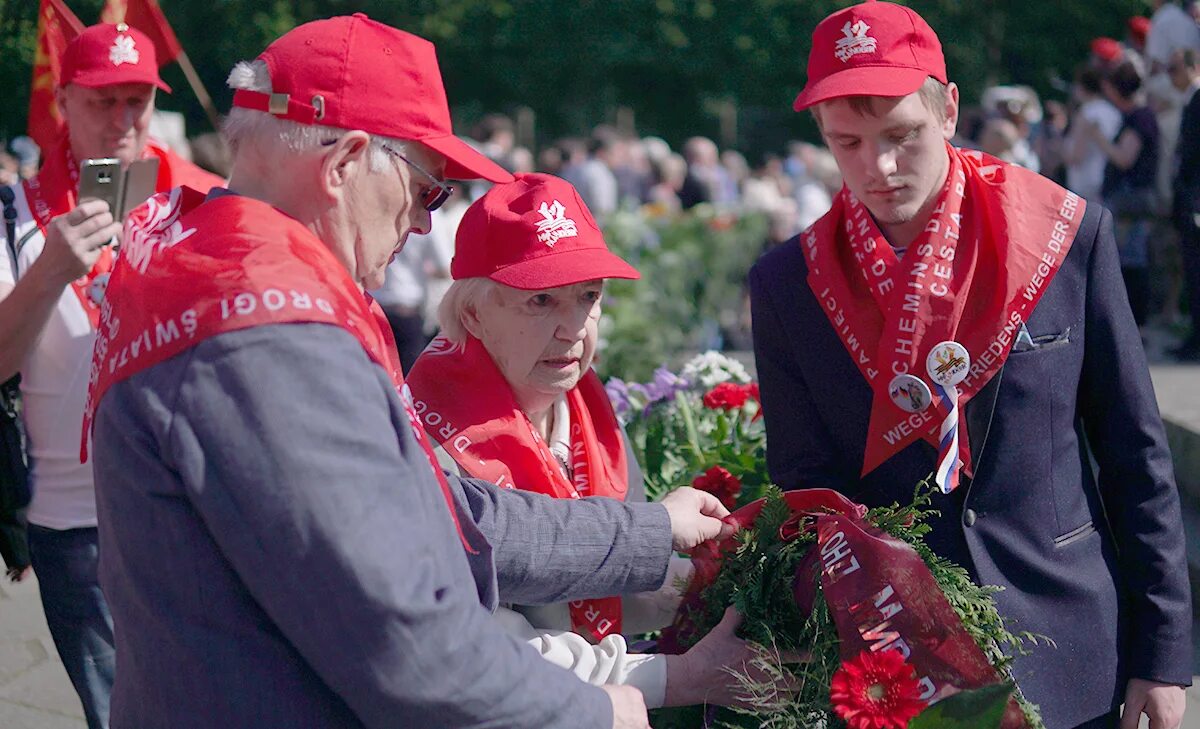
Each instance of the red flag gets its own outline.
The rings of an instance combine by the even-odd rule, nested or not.
[[[101,22],[116,23],[123,22],[149,36],[155,45],[157,58],[160,67],[176,59],[183,51],[178,39],[158,4],[157,0],[107,0],[101,15]]]
[[[42,149],[44,156],[60,138],[64,124],[56,104],[55,95],[61,72],[61,57],[68,43],[83,30],[82,22],[59,0],[41,0],[39,14],[37,41],[34,61],[27,128],[27,133]]]

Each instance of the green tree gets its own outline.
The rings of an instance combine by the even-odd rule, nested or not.
[[[234,61],[255,57],[269,42],[290,27],[315,18],[358,11],[436,41],[456,120],[466,126],[485,112],[530,107],[535,113],[541,142],[562,135],[585,133],[598,123],[615,121],[618,107],[632,109],[640,132],[662,135],[674,144],[695,133],[721,138],[723,113],[726,133],[735,133],[738,146],[751,151],[779,149],[786,139],[815,135],[808,116],[791,113],[790,103],[803,84],[811,29],[828,13],[852,3],[841,0],[581,0],[573,3],[545,0],[159,0],[220,110],[228,109],[231,97],[223,82]],[[1044,94],[1056,94],[1054,78],[1070,78],[1073,67],[1086,57],[1089,40],[1101,34],[1121,38],[1127,17],[1145,10],[1144,0],[1058,0],[1042,3],[1015,3],[1002,0],[918,0],[909,3],[940,33],[951,75],[970,104],[989,82],[1028,83]],[[34,0],[0,0],[0,74],[9,102],[0,113],[0,134],[11,135],[24,131],[38,2]],[[176,94],[161,97],[160,106],[185,112],[194,134],[209,126],[177,65],[163,71]],[[85,23],[97,19],[102,0],[66,0]],[[737,109],[736,131],[728,110]]]

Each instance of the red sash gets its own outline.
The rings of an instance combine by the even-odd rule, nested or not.
[[[88,439],[96,408],[110,386],[186,350],[217,334],[268,324],[306,322],[331,324],[345,329],[359,341],[369,358],[388,372],[405,407],[415,435],[437,477],[463,545],[474,554],[462,530],[449,487],[414,413],[389,328],[378,304],[364,296],[332,254],[309,230],[261,201],[230,194],[205,202],[205,195],[189,188],[178,188],[157,195],[129,215],[123,235],[123,244],[101,312],[84,413],[81,461],[86,460]]]
[[[160,145],[154,140],[150,140],[146,147],[146,156],[155,155],[160,162],[155,191],[162,192],[177,187],[186,186],[205,193],[215,187],[222,187],[225,181],[220,177],[203,169],[179,156],[169,148]]]
[[[629,487],[626,454],[619,424],[599,377],[590,369],[566,397],[570,418],[572,480],[565,477],[555,456],[518,404],[508,383],[478,338],[469,337],[465,347],[456,347],[444,338],[435,339],[415,363],[408,378],[414,397],[414,407],[426,430],[468,474],[510,489],[518,487],[558,498],[604,496],[623,500]],[[621,630],[621,600],[617,597],[572,602],[570,608],[574,630],[597,641]]]
[[[70,150],[68,137],[64,134],[57,146],[52,149],[36,176],[23,182],[26,199],[34,219],[44,237],[46,233],[46,226],[52,218],[67,213],[75,207],[79,178],[78,166]],[[71,288],[89,319],[93,330],[98,327],[101,295],[91,296],[92,284],[99,278],[98,286],[102,286],[113,267],[113,255],[110,247],[101,248],[99,257],[89,272],[71,283]]]
[[[69,136],[64,134],[57,145],[51,150],[37,176],[23,183],[27,201],[35,221],[44,236],[50,220],[71,210],[76,206],[79,181],[79,167],[70,149]],[[160,161],[155,190],[162,191],[184,184],[205,192],[222,184],[220,178],[196,167],[151,140],[146,146],[143,157],[156,156]],[[71,287],[79,300],[94,329],[98,328],[100,312],[99,301],[103,296],[105,283],[113,268],[114,258],[112,250],[105,246],[91,271],[71,283]]]
[[[925,362],[932,346],[950,339],[964,345],[972,359],[968,375],[958,387],[960,409],[990,380],[1005,362],[1018,329],[1036,305],[1067,254],[1083,216],[1085,201],[1041,176],[978,152],[959,150],[947,145],[950,161],[947,181],[926,229],[899,260],[866,209],[846,188],[838,195],[830,212],[800,236],[809,269],[808,284],[874,393],[863,468],[863,476],[920,437],[938,447],[938,427],[950,404],[935,396],[933,405],[922,412],[908,413],[892,402],[887,389],[894,376],[908,372],[930,384]],[[960,429],[959,454],[966,473],[972,473],[966,428]]]

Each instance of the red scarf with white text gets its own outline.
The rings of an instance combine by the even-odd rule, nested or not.
[[[949,163],[947,180],[927,226],[899,260],[865,207],[845,187],[836,198],[832,210],[800,236],[809,271],[807,283],[874,393],[862,472],[863,476],[921,437],[938,447],[938,427],[950,406],[935,395],[933,405],[918,414],[904,411],[889,398],[888,387],[894,376],[908,373],[930,382],[925,363],[931,347],[949,339],[964,345],[971,357],[969,375],[958,385],[960,410],[1003,366],[1019,328],[1039,301],[1067,254],[1083,216],[1086,201],[1041,176],[979,152],[960,150],[948,145]],[[966,474],[973,473],[966,428],[959,428],[959,456]]]
[[[225,195],[206,202],[205,195],[187,187],[158,194],[130,214],[123,233],[123,245],[101,311],[84,413],[81,461],[86,460],[87,445],[96,408],[110,386],[192,347],[212,336],[261,325],[304,322],[331,324],[344,329],[356,338],[369,358],[387,371],[405,407],[412,430],[438,480],[461,542],[469,552],[476,553],[461,529],[450,488],[414,413],[395,345],[381,308],[356,286],[343,267],[314,235],[299,223],[263,202],[236,195]]]
[[[599,378],[591,369],[566,396],[570,420],[571,479],[567,478],[551,450],[515,399],[512,389],[479,339],[469,336],[464,347],[457,347],[444,338],[435,339],[415,362],[408,379],[414,397],[414,407],[425,429],[468,474],[508,489],[519,488],[559,498],[602,496],[623,500],[629,487],[626,453],[619,423]],[[621,630],[621,602],[619,597],[577,601],[570,604],[573,630],[596,641]]]
[[[55,217],[68,213],[75,207],[79,180],[79,168],[70,150],[68,137],[64,135],[58,144],[50,152],[36,176],[23,182],[27,203],[44,238],[47,224]],[[70,286],[88,317],[94,331],[98,327],[99,315],[99,296],[93,297],[91,293],[93,282],[100,278],[100,285],[112,270],[114,258],[111,248],[106,246],[100,250],[99,258],[87,274],[71,282]]]
[[[59,142],[49,153],[37,175],[23,183],[27,202],[36,223],[44,236],[49,222],[54,218],[69,212],[76,206],[79,181],[79,167],[70,149],[69,137],[65,132]],[[221,179],[187,162],[153,140],[148,140],[142,158],[154,156],[160,159],[155,191],[164,191],[183,184],[204,192],[223,183]],[[104,290],[104,280],[113,270],[114,258],[112,248],[101,249],[99,258],[88,273],[71,283],[71,287],[89,318],[93,329],[98,327],[100,308],[98,302]],[[92,283],[97,281],[96,296]]]

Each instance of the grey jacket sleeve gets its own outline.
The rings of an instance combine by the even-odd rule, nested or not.
[[[671,524],[665,508],[656,503],[629,504],[604,497],[571,500],[555,499],[536,493],[499,489],[483,480],[450,478],[459,487],[474,521],[492,545],[501,602],[534,605],[655,590],[663,584],[671,551]]]
[[[470,568],[427,460],[408,430],[403,411],[383,371],[368,360],[357,342],[342,330],[320,325],[275,325],[213,337],[190,351],[166,445],[194,506],[212,538],[259,605],[315,671],[369,727],[609,727],[612,720],[610,700],[598,689],[583,683],[496,628],[480,604]],[[523,535],[543,533],[548,526],[526,520],[547,518],[564,527],[576,518],[634,519],[597,508],[557,519],[534,507],[502,508],[497,497],[469,496],[468,500],[481,522],[509,542],[498,553],[515,574],[542,568],[544,560],[518,557]],[[524,574],[518,585],[538,584],[537,595],[551,592],[543,581]]]

